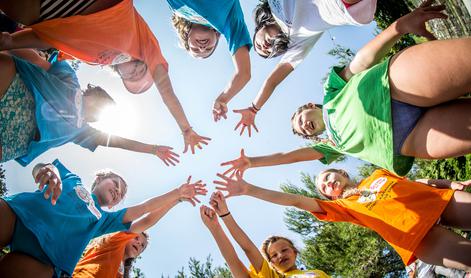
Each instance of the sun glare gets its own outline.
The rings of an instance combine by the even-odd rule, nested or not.
[[[96,123],[93,124],[94,127],[100,130],[110,134],[117,135],[125,137],[129,137],[134,134],[138,126],[138,119],[137,114],[134,108],[120,104],[121,105],[111,105],[104,108],[100,114],[99,119]]]

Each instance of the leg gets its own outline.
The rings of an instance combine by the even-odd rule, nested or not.
[[[30,25],[34,23],[39,19],[40,9],[40,0],[17,0],[13,1],[9,0],[0,0],[0,10],[6,14],[9,18],[17,22],[21,23],[25,25]]]
[[[471,231],[471,214],[468,212],[471,212],[471,193],[467,192],[459,191],[455,191],[453,197],[443,212],[441,216],[441,222],[443,225],[452,227],[468,231]]]
[[[393,57],[390,63],[389,73],[391,93],[392,98],[400,101],[418,106],[428,107],[443,103],[457,98],[467,93],[471,92],[471,38],[458,39],[435,41],[425,43],[408,48]]]
[[[16,216],[14,213],[3,199],[0,199],[0,227],[2,227],[0,230],[0,248],[2,248],[6,246],[11,242],[14,230],[16,220]]]
[[[6,255],[0,259],[0,273],[1,277],[10,278],[20,277],[29,278],[49,278],[53,276],[54,271],[52,266],[43,264],[32,257],[18,252],[13,252]]]
[[[402,147],[401,154],[426,159],[441,159],[459,156],[471,153],[471,99],[458,99],[429,109],[420,119],[415,127],[406,139]]]
[[[428,232],[415,251],[415,255],[421,260],[429,264],[437,265],[466,271],[467,272],[471,271],[471,241],[464,238],[459,235],[440,226],[436,225]]]

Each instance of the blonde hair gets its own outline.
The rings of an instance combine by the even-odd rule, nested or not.
[[[293,134],[303,137],[304,139],[308,139],[317,142],[323,142],[325,139],[318,136],[324,133],[324,131],[320,131],[312,135],[307,135],[300,133],[294,129],[293,121],[296,116],[297,115],[305,110],[310,109],[312,109],[312,105],[311,103],[307,103],[297,108],[297,109],[293,114],[291,118],[291,120],[292,130]],[[320,109],[322,109],[324,105],[318,104],[314,104],[314,106]]]
[[[93,191],[98,183],[107,178],[115,179],[119,179],[120,180],[120,184],[123,184],[123,191],[122,195],[124,199],[127,192],[127,184],[123,178],[118,174],[114,172],[110,169],[104,169],[97,171],[95,174],[95,178],[92,184],[91,189]]]
[[[358,189],[358,188],[351,179],[348,173],[344,170],[340,169],[339,169],[332,168],[321,171],[319,174],[316,178],[316,187],[315,187],[320,195],[332,201],[332,197],[324,195],[318,188],[318,186],[320,183],[318,179],[319,179],[320,175],[325,173],[332,172],[345,176],[349,181],[349,183],[344,188],[341,194],[339,199],[343,199],[356,195],[364,195],[366,196],[370,194],[370,190],[362,190]]]
[[[290,246],[295,252],[297,254],[299,253],[298,249],[295,247],[293,242],[289,239],[285,237],[279,236],[271,236],[264,240],[260,249],[262,255],[265,259],[267,261],[271,264],[271,259],[268,252],[270,245],[280,240],[284,240],[289,243]]]
[[[193,24],[192,22],[184,18],[179,16],[175,13],[173,13],[172,16],[171,20],[174,27],[178,35],[180,43],[180,46],[188,51],[190,50],[188,41],[189,33]]]

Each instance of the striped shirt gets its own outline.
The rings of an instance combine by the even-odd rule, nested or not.
[[[42,0],[40,6],[40,21],[50,20],[51,19],[68,17],[79,14],[95,2],[95,0]]]

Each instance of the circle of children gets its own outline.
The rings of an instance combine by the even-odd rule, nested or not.
[[[471,270],[471,242],[443,227],[447,226],[465,230],[471,229],[471,194],[463,191],[471,181],[426,180],[412,181],[403,177],[411,168],[414,158],[439,159],[471,154],[471,98],[460,98],[471,91],[471,37],[437,41],[425,27],[427,20],[446,17],[444,7],[427,0],[416,9],[397,20],[364,46],[347,66],[333,68],[326,80],[323,105],[308,103],[296,110],[291,120],[294,133],[312,141],[312,146],[288,152],[249,158],[242,150],[239,158],[221,164],[229,167],[215,182],[217,191],[212,194],[209,205],[200,207],[201,218],[213,236],[234,277],[329,277],[320,270],[299,270],[296,264],[298,251],[289,239],[277,236],[268,238],[259,250],[236,222],[224,200],[228,197],[246,195],[284,206],[291,206],[308,211],[321,220],[350,222],[373,229],[392,246],[407,266],[418,258],[426,263],[467,271]],[[99,85],[80,88],[75,72],[65,60],[76,59],[92,64],[110,66],[121,78],[126,89],[133,94],[143,93],[154,84],[181,129],[184,140],[184,153],[209,144],[210,138],[201,136],[193,130],[173,89],[158,41],[134,7],[132,0],[19,0],[0,2],[1,12],[21,27],[0,36],[0,81],[1,163],[14,159],[24,166],[49,149],[71,142],[93,151],[100,145],[156,155],[168,166],[178,164],[178,156],[170,147],[146,144],[115,136],[109,136],[89,126],[103,107],[115,102]],[[128,187],[124,178],[109,170],[98,172],[89,192],[78,177],[57,160],[51,163],[35,165],[32,178],[40,186],[38,191],[21,193],[0,199],[0,247],[9,246],[11,251],[0,260],[1,277],[52,277],[66,274],[76,277],[120,277],[127,274],[133,260],[145,250],[149,238],[145,232],[180,201],[187,201],[196,206],[198,195],[207,195],[207,190],[202,181],[192,182],[191,177],[174,190],[131,207],[111,212],[101,208],[112,208],[124,198]],[[181,44],[194,58],[210,58],[222,34],[227,40],[235,71],[227,86],[214,102],[213,111],[214,122],[226,118],[228,102],[247,84],[251,75],[249,52],[251,48],[264,58],[282,57],[253,101],[246,109],[233,110],[242,117],[236,128],[250,136],[257,129],[254,119],[277,86],[302,62],[324,31],[339,25],[363,25],[372,21],[377,0],[260,0],[254,11],[256,26],[254,34],[250,36],[238,0],[167,0],[173,14],[172,21]],[[244,181],[243,174],[249,168],[316,160],[328,165],[343,153],[383,167],[356,185],[342,169],[327,169],[318,174],[316,185],[323,200],[264,189]],[[403,34],[413,34],[427,38],[427,42],[410,47],[387,59],[382,59]],[[222,221],[250,260],[250,267],[244,266],[221,226]],[[47,61],[38,49],[56,48],[60,53]]]

